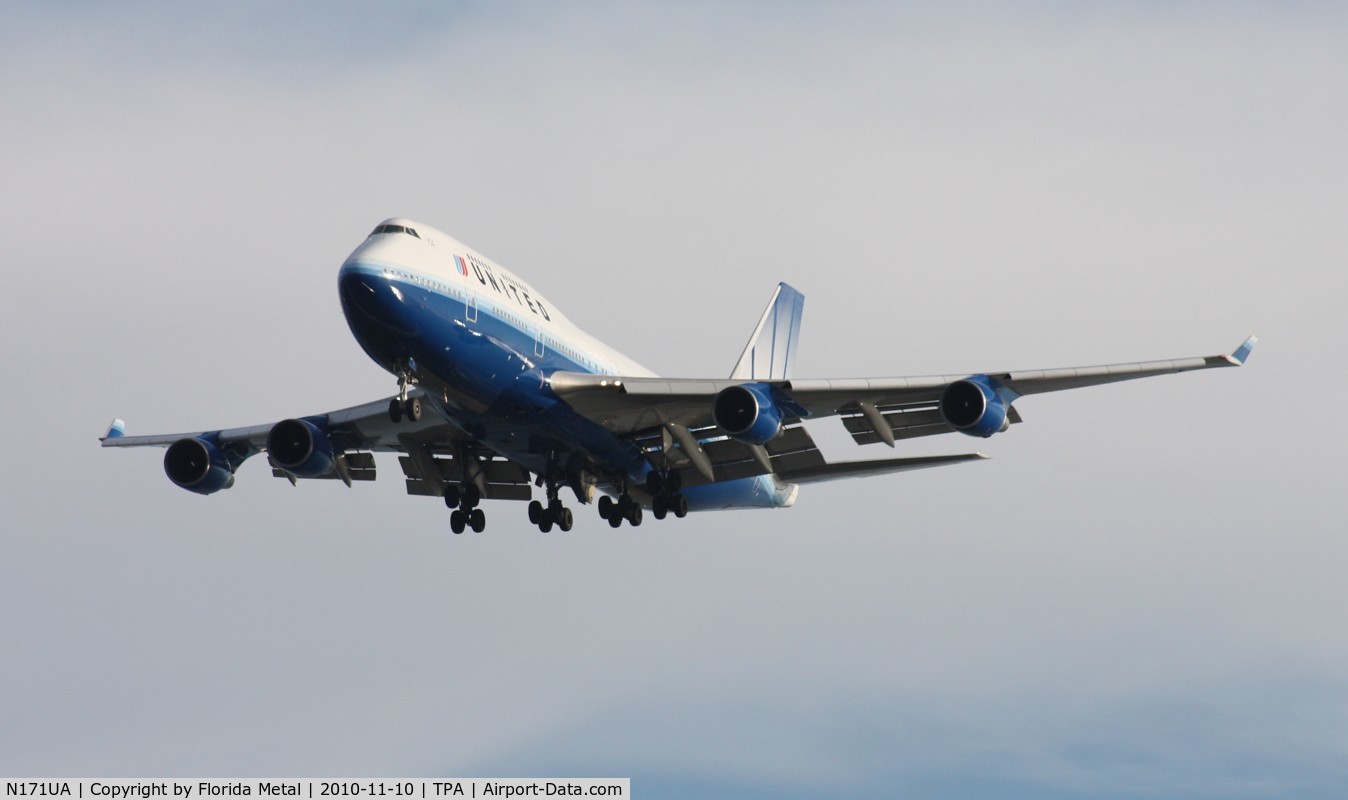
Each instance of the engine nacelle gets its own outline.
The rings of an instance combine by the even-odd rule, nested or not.
[[[303,419],[289,419],[276,423],[267,435],[267,449],[276,465],[297,477],[316,478],[330,473],[334,468],[336,461],[333,445],[326,432],[313,422]]]
[[[950,383],[942,393],[939,403],[939,408],[943,419],[954,429],[967,435],[985,438],[1006,430],[1010,425],[1008,404],[998,391],[997,385],[989,377],[981,375]]]
[[[198,438],[184,438],[171,445],[166,452],[164,460],[164,469],[170,480],[177,486],[202,495],[208,495],[232,486],[234,482],[233,464],[213,442]]]
[[[746,443],[762,445],[776,438],[782,430],[782,414],[770,385],[759,383],[748,383],[728,387],[717,393],[713,406],[713,419],[718,426],[733,438]]]

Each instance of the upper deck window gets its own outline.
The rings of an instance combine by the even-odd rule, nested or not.
[[[372,231],[371,236],[381,234],[405,233],[417,238],[421,238],[415,229],[407,226],[388,224],[378,226]]]

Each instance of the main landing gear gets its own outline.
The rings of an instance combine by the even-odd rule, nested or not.
[[[688,514],[688,501],[681,491],[681,475],[676,471],[660,472],[652,471],[647,476],[645,489],[652,496],[651,509],[656,519],[663,520],[670,512],[680,519]],[[643,522],[643,508],[625,488],[616,501],[607,495],[601,496],[597,502],[599,515],[614,528],[620,527],[625,520],[635,528]]]
[[[601,518],[606,519],[612,528],[619,528],[625,519],[634,527],[640,526],[643,519],[643,508],[625,490],[616,502],[608,495],[600,496],[598,503],[598,511]]]
[[[476,485],[468,484],[462,486],[451,484],[444,488],[443,498],[447,507],[453,509],[450,518],[451,531],[455,534],[462,534],[466,528],[470,528],[476,533],[482,532],[486,526],[485,513],[479,506],[481,494]]]
[[[570,531],[573,527],[574,517],[572,511],[564,506],[558,495],[558,487],[549,481],[546,489],[548,500],[546,507],[539,500],[534,500],[529,503],[528,514],[530,522],[538,526],[541,532],[545,533],[550,532],[555,525],[564,532]]]
[[[684,518],[688,512],[687,498],[681,492],[681,474],[675,470],[665,473],[653,471],[647,475],[646,486],[647,490],[652,496],[652,512],[657,520],[663,520],[670,512],[678,518]]]
[[[388,413],[391,421],[396,424],[400,423],[405,416],[408,421],[415,423],[422,418],[422,405],[420,397],[408,397],[408,387],[413,381],[409,370],[404,368],[399,371],[399,395],[389,400]]]

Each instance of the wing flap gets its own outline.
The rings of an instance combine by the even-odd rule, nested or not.
[[[679,470],[684,486],[694,486],[767,474],[786,468],[801,468],[825,463],[809,432],[802,426],[797,424],[785,427],[781,435],[761,448],[767,459],[766,466],[754,450],[754,446],[731,439],[714,426],[688,431],[707,458],[712,472],[711,482],[696,468],[692,459],[677,443],[663,435],[660,429],[640,431],[630,438],[646,453],[647,459],[654,468]]]
[[[349,481],[376,481],[377,470],[373,454],[368,452],[349,452],[341,455],[335,468],[328,473],[312,478],[300,478],[278,467],[269,455],[268,460],[271,467],[273,477],[289,479],[293,483],[297,480],[326,480],[331,479]]]
[[[473,482],[472,468],[467,468],[463,460],[452,455],[432,455],[428,452],[415,453],[409,446],[409,454],[398,458],[406,480],[406,490],[409,495],[440,497],[446,485]],[[530,473],[520,465],[503,458],[476,459],[476,467],[481,469],[483,497],[487,499],[528,500],[532,497]]]
[[[889,426],[894,439],[903,440],[952,432],[936,407],[910,408],[906,410],[883,413],[883,419]],[[870,420],[859,409],[839,416],[856,444],[863,445],[883,442],[883,438],[873,427]],[[1014,425],[1023,421],[1019,412],[1012,406],[1008,411],[1008,420]]]
[[[522,486],[488,483],[483,499],[519,501],[529,501],[532,497],[532,488],[527,485]],[[406,491],[409,496],[441,497],[443,489],[426,482],[409,478],[406,482]]]

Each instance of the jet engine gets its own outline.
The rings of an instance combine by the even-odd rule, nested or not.
[[[287,419],[275,424],[268,433],[266,444],[268,452],[278,467],[295,476],[305,478],[316,478],[330,473],[335,465],[335,453],[330,439],[324,430],[311,421],[303,419]]]
[[[783,416],[771,386],[760,383],[748,383],[727,387],[716,395],[713,406],[713,419],[718,426],[733,438],[745,443],[762,445],[776,438],[781,433]]]
[[[177,486],[202,495],[208,495],[232,486],[234,482],[233,464],[214,443],[204,439],[192,437],[179,440],[170,446],[166,452],[164,460],[165,471],[170,480]]]
[[[953,382],[946,387],[940,398],[939,407],[942,418],[954,429],[967,435],[985,438],[1006,430],[1010,424],[1008,416],[1009,406],[998,391],[997,384],[986,376],[981,375]]]

